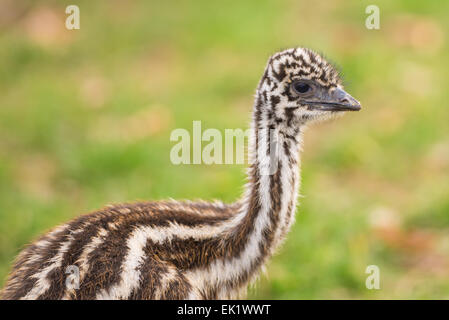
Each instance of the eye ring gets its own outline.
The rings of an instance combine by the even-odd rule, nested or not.
[[[291,86],[292,91],[298,95],[305,95],[309,94],[313,91],[313,87],[309,82],[301,80],[300,80],[292,83]]]

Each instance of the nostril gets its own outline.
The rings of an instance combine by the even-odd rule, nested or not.
[[[349,105],[350,101],[346,98],[344,98],[339,101],[342,103],[348,103]]]

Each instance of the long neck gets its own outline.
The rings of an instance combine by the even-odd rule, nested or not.
[[[249,147],[250,166],[248,170],[248,181],[242,201],[242,208],[230,223],[233,225],[231,236],[227,239],[228,251],[232,253],[227,263],[233,266],[222,277],[229,275],[247,282],[251,280],[285,237],[294,220],[299,183],[299,167],[298,163],[302,137],[299,129],[292,136],[290,130],[283,130],[283,126],[276,126],[270,122],[270,106],[263,105],[263,99],[257,98],[255,105]]]
[[[221,257],[206,267],[188,273],[187,277],[195,284],[202,284],[207,283],[209,287],[214,283],[220,283],[223,293],[218,293],[218,297],[237,298],[240,290],[245,290],[247,283],[254,279],[260,269],[285,237],[294,220],[299,181],[299,167],[298,163],[301,144],[301,135],[300,130],[294,130],[294,134],[270,123],[270,107],[263,104],[263,99],[258,97],[255,104],[248,152],[250,165],[248,169],[248,181],[237,214],[220,227],[225,233],[216,233],[217,245],[211,254]],[[236,291],[237,297],[229,292]]]
[[[263,249],[259,253],[264,256],[269,256],[285,236],[293,221],[299,184],[299,151],[302,137],[300,133],[294,136],[285,133],[281,127],[277,127],[270,123],[268,112],[259,114],[259,108],[263,110],[271,110],[267,108],[261,108],[256,103],[249,149],[250,159],[251,164],[248,170],[248,180],[243,201],[244,208],[239,217],[240,222],[235,229],[247,240],[247,244],[252,243]]]

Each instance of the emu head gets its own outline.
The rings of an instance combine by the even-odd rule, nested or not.
[[[269,60],[263,76],[258,86],[256,106],[260,108],[259,112],[265,116],[267,121],[271,124],[289,129],[311,122],[331,118],[342,114],[346,111],[357,111],[361,109],[361,104],[344,90],[340,76],[336,68],[317,53],[309,49],[303,48],[293,48],[274,54]]]

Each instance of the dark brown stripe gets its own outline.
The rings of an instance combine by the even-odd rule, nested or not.
[[[108,228],[108,223],[113,222],[115,217],[114,212],[110,211],[105,212],[101,211],[88,215],[88,219],[82,231],[72,235],[73,239],[67,251],[63,256],[61,266],[52,270],[47,277],[51,283],[49,290],[38,298],[46,300],[48,299],[55,300],[63,298],[66,288],[65,279],[69,276],[65,272],[66,268],[72,265],[80,267],[77,262],[85,248],[99,232],[99,230]],[[76,299],[77,290],[72,298],[72,299]]]
[[[126,242],[136,227],[141,226],[157,227],[168,226],[171,222],[175,222],[179,224],[194,227],[198,227],[202,225],[207,225],[212,226],[222,222],[232,216],[229,212],[223,213],[219,215],[209,216],[204,216],[181,212],[160,210],[159,214],[154,214],[145,210],[142,212],[134,212],[120,216],[115,225],[116,229],[112,229],[107,226],[108,234],[104,242],[91,252],[88,258],[91,263],[85,277],[80,284],[80,290],[76,291],[80,299],[94,299],[97,293],[97,288],[107,289],[120,282],[122,267],[126,255],[129,249]]]
[[[144,249],[146,259],[139,268],[140,273],[140,285],[131,293],[130,298],[139,300],[156,299],[155,295],[157,291],[160,291],[160,299],[171,299],[169,300],[178,299],[176,300],[186,299],[191,288],[190,284],[181,273],[179,268],[177,268],[175,278],[170,280],[168,284],[168,287],[161,291],[160,285],[162,285],[161,278],[169,272],[169,267],[170,263],[162,260],[160,256],[156,252],[153,245],[147,245]],[[175,266],[171,264],[172,270]]]
[[[37,279],[31,276],[39,272],[53,263],[51,260],[55,255],[57,255],[62,246],[68,239],[71,233],[84,223],[86,217],[82,217],[69,224],[70,225],[59,234],[52,239],[48,239],[50,242],[49,246],[41,250],[42,254],[41,258],[34,262],[30,264],[28,268],[22,272],[21,279],[21,285],[12,292],[11,291],[10,299],[19,299],[23,297],[36,285]]]

